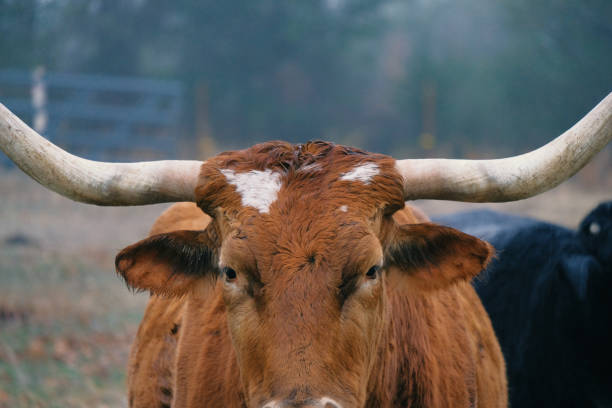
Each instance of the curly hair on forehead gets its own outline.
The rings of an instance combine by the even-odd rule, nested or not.
[[[319,199],[334,205],[350,196],[353,203],[357,201],[368,207],[385,208],[385,212],[392,212],[403,206],[403,194],[401,178],[395,167],[395,160],[387,155],[369,153],[359,149],[321,141],[314,141],[296,145],[280,141],[259,144],[247,149],[222,153],[206,161],[202,166],[196,194],[198,206],[208,214],[214,217],[217,208],[230,208],[239,209],[244,207],[242,192],[237,192],[235,182],[228,182],[228,175],[235,179],[236,175],[251,174],[241,178],[241,188],[259,203],[261,198],[275,190],[274,202],[279,191],[289,191],[302,197],[310,193],[319,194]],[[263,188],[260,195],[257,188]]]
[[[239,171],[272,169],[285,172],[296,171],[308,165],[326,162],[331,163],[342,157],[351,156],[379,158],[385,157],[383,155],[371,154],[362,150],[323,141],[310,141],[303,144],[293,144],[281,141],[273,141],[255,145],[247,150],[231,151],[220,153],[216,158],[217,165],[222,168],[230,168]]]

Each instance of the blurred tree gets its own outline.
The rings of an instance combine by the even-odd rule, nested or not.
[[[299,141],[322,137],[327,129],[340,123],[345,125],[347,116],[358,115],[359,104],[350,90],[357,85],[352,80],[362,67],[351,65],[351,46],[364,35],[373,35],[376,27],[371,18],[377,11],[377,1],[347,1],[342,8],[331,9],[328,2],[280,2],[269,0],[254,2],[247,0],[234,1],[231,7],[222,2],[185,0],[173,14],[174,21],[181,27],[178,47],[181,51],[180,67],[189,83],[206,88],[209,98],[211,125],[213,132],[223,134],[225,140],[240,141],[240,145],[273,138]]]
[[[519,58],[523,62],[517,71],[511,72],[505,70],[500,72],[509,82],[508,102],[523,119],[523,144],[530,146],[538,144],[546,138],[548,134],[560,132],[570,126],[611,90],[612,82],[612,8],[612,2],[605,0],[545,0],[534,2],[523,0],[504,0],[502,4],[507,25],[515,39],[509,48],[506,63]]]
[[[155,21],[151,22],[151,27],[140,17],[141,1],[129,0],[114,2],[95,0],[86,2],[75,0],[61,0],[40,2],[40,34],[39,43],[44,44],[41,56],[49,70],[126,75],[140,74],[142,70],[139,61],[140,49],[145,46],[150,33],[156,29]]]
[[[569,126],[610,90],[612,75],[612,3],[608,0],[501,0],[494,2],[483,0],[408,0],[323,0],[292,2],[236,0],[223,2],[211,0],[125,0],[118,2],[98,0],[0,0],[0,67],[30,67],[41,64],[49,70],[177,78],[186,83],[186,120],[190,133],[217,140],[217,145],[233,148],[275,138],[295,141],[322,138],[394,154],[462,156],[492,152],[497,155],[522,151],[545,142]]]
[[[54,39],[47,50],[47,59],[50,69],[117,74],[141,74],[178,77],[184,80],[192,92],[188,96],[189,102],[202,99],[203,91],[207,96],[207,114],[195,107],[197,114],[208,116],[210,123],[208,128],[227,145],[240,146],[262,140],[278,138],[295,141],[324,137],[327,129],[340,127],[338,134],[351,127],[350,118],[359,115],[360,99],[355,98],[356,78],[370,70],[361,59],[356,65],[354,46],[362,38],[375,36],[383,27],[377,16],[380,0],[351,0],[291,2],[235,0],[231,3],[208,0],[177,0],[170,2],[159,0],[133,0],[118,2],[64,0],[48,3],[44,14],[51,23],[47,25],[46,37]],[[53,17],[59,12],[62,16],[53,23]]]
[[[28,68],[32,67],[34,52],[36,0],[0,0],[0,67],[5,68]]]
[[[612,2],[601,0],[544,0],[536,3],[525,0],[503,0],[499,2],[434,0],[426,2],[418,2],[406,7],[396,20],[411,51],[406,61],[407,71],[398,83],[396,101],[401,110],[416,113],[414,117],[406,116],[397,126],[414,140],[427,130],[422,118],[432,117],[423,111],[423,93],[435,89],[438,150],[445,155],[465,156],[477,152],[516,153],[542,144],[569,127],[608,92],[612,83],[612,23]]]

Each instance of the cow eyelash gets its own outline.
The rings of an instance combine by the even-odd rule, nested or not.
[[[367,271],[366,276],[369,279],[376,279],[378,276],[378,272],[380,271],[381,267],[378,265],[374,265]]]

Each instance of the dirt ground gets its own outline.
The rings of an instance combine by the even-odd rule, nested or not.
[[[0,407],[125,407],[125,366],[131,342],[146,303],[147,295],[131,293],[113,272],[114,256],[118,250],[144,237],[154,220],[168,205],[125,208],[98,207],[75,203],[45,189],[21,173],[0,168]],[[584,215],[599,202],[612,199],[612,179],[598,177],[594,183],[589,174],[601,174],[601,165],[596,162],[582,176],[538,197],[507,204],[475,204],[425,200],[414,203],[431,215],[483,207],[536,217],[575,228]],[[609,154],[603,163],[609,168]]]

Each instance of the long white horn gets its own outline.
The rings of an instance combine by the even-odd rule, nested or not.
[[[418,199],[437,199],[472,202],[501,202],[518,200],[530,197],[554,187],[573,175],[579,170],[612,139],[612,92],[582,119],[563,134],[539,149],[521,155],[503,159],[487,160],[412,159],[396,161],[396,167],[404,179],[405,200]]]
[[[46,140],[23,122],[0,103],[0,149],[24,171],[42,185],[70,199],[96,205],[119,206],[141,205],[165,202],[186,201],[194,201],[194,192],[202,161],[161,161],[130,163],[109,163],[86,160],[68,153]]]

